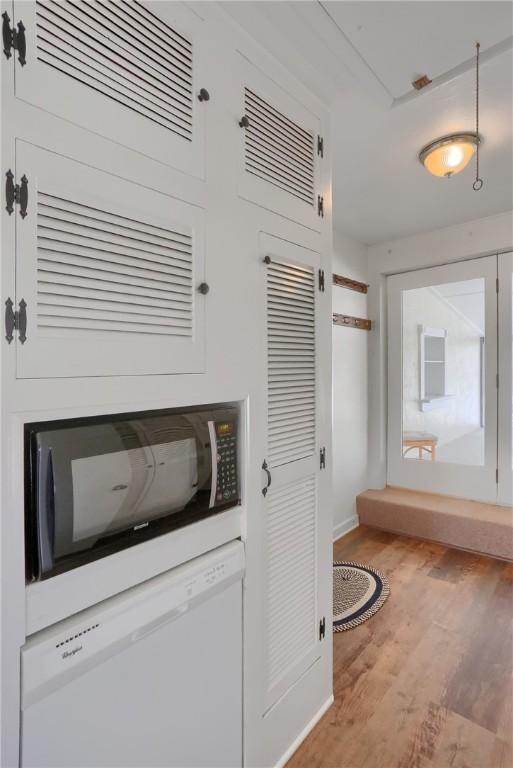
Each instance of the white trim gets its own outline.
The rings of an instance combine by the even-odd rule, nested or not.
[[[332,693],[331,695],[318,711],[284,753],[275,765],[274,768],[283,768],[302,743],[321,718],[334,702],[334,697]]]
[[[512,413],[511,409],[513,393],[512,388],[512,339],[511,335],[512,321],[512,289],[513,253],[501,254],[498,258],[498,273],[499,285],[498,302],[499,330],[499,418],[498,447],[498,504],[508,506],[513,504],[512,445]]]
[[[338,540],[359,526],[359,520],[357,515],[354,515],[344,520],[340,523],[334,526],[333,533],[333,540],[334,542]]]

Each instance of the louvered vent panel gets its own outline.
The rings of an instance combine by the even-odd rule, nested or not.
[[[38,324],[39,328],[58,329],[59,333],[134,333],[193,338],[193,269],[192,235],[120,216],[108,211],[90,207],[81,203],[38,192],[37,209],[37,280]]]
[[[316,476],[312,476],[269,491],[267,508],[268,598],[267,640],[268,658],[268,685],[269,691],[316,643]]]
[[[121,3],[102,0],[101,2],[38,0],[36,6],[37,59],[188,140],[192,140],[192,43],[173,29],[143,5],[135,0],[125,0]]]
[[[316,385],[315,309],[315,284],[314,269],[272,262],[268,265],[267,280],[268,407],[268,457],[271,466],[277,466],[310,456],[315,451]]]
[[[249,120],[249,124],[245,131],[245,167],[246,171],[278,187],[313,207],[314,201],[314,135],[292,121],[248,88],[245,88],[245,113]]]

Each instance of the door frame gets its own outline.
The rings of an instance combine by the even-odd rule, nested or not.
[[[512,469],[513,457],[512,443],[513,415],[512,409],[513,395],[512,371],[513,367],[512,340],[512,328],[513,324],[512,309],[513,277],[513,252],[498,254],[498,367],[499,381],[498,404],[498,503],[507,506],[513,505],[513,473]]]
[[[495,503],[497,499],[496,471],[497,467],[497,388],[496,384],[497,344],[497,302],[496,293],[497,259],[495,255],[388,276],[388,418],[387,441],[387,484],[396,486]],[[475,278],[485,278],[485,323],[487,342],[485,353],[485,390],[487,394],[485,406],[485,461],[483,467],[427,461],[415,461],[404,458],[402,448],[402,400],[403,378],[402,343],[402,291]]]

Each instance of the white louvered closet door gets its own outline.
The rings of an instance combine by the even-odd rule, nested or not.
[[[263,502],[266,524],[266,676],[264,711],[273,705],[319,657],[318,554],[318,518],[319,446],[317,419],[319,390],[317,361],[318,293],[318,255],[305,251],[312,257],[301,262],[272,254],[266,268],[267,364],[267,463],[271,481]]]
[[[24,378],[202,372],[204,366],[205,296],[197,291],[205,274],[203,210],[18,140],[16,150],[16,170],[28,177],[28,205],[25,219],[16,208],[16,303],[26,302],[27,322],[25,343],[15,333],[17,376]]]
[[[14,23],[22,22],[26,29],[26,62],[22,67],[16,57],[15,93],[17,97],[69,121],[195,176],[202,177],[204,172],[204,128],[206,103],[197,99],[200,88],[209,88],[209,84],[202,79],[205,72],[202,62],[204,52],[202,20],[181,2],[146,2],[138,0],[41,0],[26,2],[14,1]]]
[[[241,56],[240,61],[241,127],[239,169],[239,195],[244,198],[315,230],[321,231],[324,205],[321,178],[323,148],[320,121],[315,115]]]

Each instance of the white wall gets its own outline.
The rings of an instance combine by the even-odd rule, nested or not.
[[[369,335],[369,435],[373,436],[369,443],[369,486],[375,488],[383,488],[386,483],[386,434],[387,412],[386,363],[386,275],[459,261],[511,250],[513,245],[513,210],[504,213],[433,231],[406,238],[370,246],[368,250],[369,287],[369,316],[373,323],[373,330]]]
[[[367,362],[368,332],[333,325],[333,460],[334,494],[334,538],[338,538],[357,524],[355,499],[357,494],[367,489],[367,415],[368,411]],[[367,283],[367,247],[335,230],[334,237],[333,272]],[[333,286],[333,312],[367,318],[367,296],[347,289]]]

